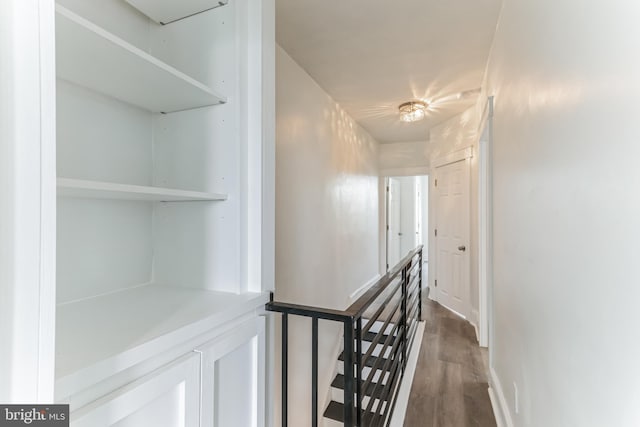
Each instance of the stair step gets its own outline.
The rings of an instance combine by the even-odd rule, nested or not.
[[[384,390],[384,385],[380,385],[376,390],[375,388],[377,384],[372,382],[366,389],[367,390],[362,390],[365,396],[373,397],[375,399],[380,399],[381,394]],[[343,374],[338,374],[334,379],[330,386],[344,391],[344,386],[345,378]],[[361,382],[364,387],[364,381],[361,380]],[[374,388],[375,390],[375,396],[374,393]]]
[[[369,328],[370,332],[376,333],[382,330],[382,326],[384,325],[385,321],[381,320],[376,320]],[[391,322],[386,326],[385,331],[386,334],[390,334],[395,326],[395,323]],[[363,325],[367,325],[370,321],[371,320],[365,319],[363,319]]]
[[[368,332],[362,335],[362,337],[363,341],[372,342],[375,338],[377,334],[377,332],[373,332],[369,331]],[[385,334],[384,333],[378,342],[378,344],[384,344],[389,336],[389,335]]]
[[[342,403],[331,401],[327,407],[324,413],[324,417],[340,422],[344,422],[344,406]],[[381,416],[376,414],[370,413],[365,413],[363,410],[362,421],[362,425],[365,426],[371,425],[375,423],[380,423]]]
[[[382,370],[382,369],[385,364],[387,360],[386,358],[381,358],[383,359],[379,362],[376,361],[381,357],[370,355],[366,360],[364,365],[367,367],[373,367],[377,362],[377,365],[376,369],[378,370]],[[338,358],[338,360],[345,362],[344,361],[344,352],[341,352]]]

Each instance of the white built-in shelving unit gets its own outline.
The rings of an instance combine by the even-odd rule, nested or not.
[[[212,326],[232,319],[237,311],[250,311],[261,296],[255,293],[235,294],[214,291],[206,292],[187,288],[156,286],[142,286],[123,291],[58,306],[58,320],[61,333],[57,340],[59,353],[67,356],[57,360],[57,370],[61,379],[57,385],[59,394],[66,395],[109,378],[119,366],[134,366],[156,355],[159,349],[168,349],[178,343],[211,330]]]
[[[117,386],[139,381],[139,377],[221,330],[234,330],[228,323],[254,315],[268,299],[268,289],[254,273],[263,269],[260,213],[264,202],[261,169],[249,171],[249,166],[261,165],[272,127],[260,114],[266,104],[262,45],[269,46],[271,3],[260,0],[58,0],[56,5],[57,135],[57,215],[56,400],[77,406],[87,404]],[[241,351],[263,349],[264,342],[259,345]],[[82,413],[101,413],[83,408]],[[241,353],[234,360],[245,360]]]
[[[155,113],[172,112],[207,106],[226,102],[226,98],[212,89],[122,39],[59,5],[55,8],[57,12],[57,51],[58,77]]]

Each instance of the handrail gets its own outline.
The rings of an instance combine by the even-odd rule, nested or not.
[[[339,310],[273,301],[266,304],[266,310],[282,313],[282,427],[287,427],[288,391],[288,315],[294,315],[312,318],[312,427],[318,427],[318,319],[341,322],[344,326],[344,407],[343,422],[346,427],[388,425],[391,420],[391,414],[396,402],[399,382],[404,374],[409,350],[415,334],[415,320],[420,321],[422,314],[422,244],[411,251],[395,266],[377,281],[346,310]],[[382,295],[384,299],[369,319],[365,319],[365,314]],[[363,336],[371,334],[369,350],[363,352]],[[363,392],[373,389],[365,409]],[[383,323],[378,332],[372,333],[371,329],[376,322]],[[382,346],[378,356],[372,356],[376,346]],[[365,379],[361,378],[365,367],[371,370]],[[386,319],[380,320],[384,310],[388,311]],[[373,382],[378,370],[380,374],[378,382]],[[417,279],[418,283],[416,294],[415,283]],[[379,395],[375,392],[381,387]],[[378,405],[373,404],[377,398]]]
[[[285,313],[309,317],[317,317],[325,320],[344,321],[352,317],[347,311],[328,309],[318,307],[303,305],[270,301],[272,302],[267,303],[267,310],[276,312]]]
[[[423,245],[420,245],[411,251],[390,270],[373,284],[370,288],[344,311],[356,317],[362,314],[367,307],[380,295],[402,270],[402,267],[408,263],[415,256],[422,251]]]

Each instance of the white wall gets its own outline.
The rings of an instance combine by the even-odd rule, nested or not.
[[[380,173],[385,176],[418,175],[427,173],[430,160],[430,141],[411,141],[409,142],[401,142],[380,144],[379,153],[379,157]]]
[[[495,346],[492,364],[504,392],[509,413],[516,426],[568,427],[640,426],[640,342],[638,338],[640,287],[638,261],[640,230],[640,142],[639,112],[640,77],[640,4],[630,1],[595,2],[538,0],[525,2],[505,0],[488,68],[487,95],[495,95],[493,177],[495,309]],[[513,382],[519,387],[520,413],[515,412]]]
[[[430,130],[429,157],[431,161],[447,155],[452,152],[458,151],[475,144],[478,138],[478,120],[476,116],[476,108],[472,107],[462,113],[451,118],[436,126]]]
[[[351,294],[378,274],[378,143],[353,121],[279,46],[276,61],[276,96],[277,102],[276,151],[276,300],[339,309],[347,308]],[[310,321],[297,321],[290,325],[290,411],[289,425],[301,426],[310,424]],[[320,376],[319,391],[321,398],[327,393],[336,356],[334,352],[338,337],[338,330],[321,323],[319,366]]]

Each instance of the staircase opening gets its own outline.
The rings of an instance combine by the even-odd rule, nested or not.
[[[312,368],[311,383],[311,427],[318,426],[320,413],[327,419],[348,427],[359,426],[390,426],[414,340],[421,320],[422,300],[422,258],[423,246],[419,245],[412,250],[350,306],[345,310],[336,310],[272,301],[265,308],[270,311],[282,313],[282,397],[282,427],[288,427],[288,363],[289,357],[288,338],[289,316],[300,316],[311,318],[311,364]],[[325,409],[318,407],[318,324],[319,320],[338,322],[343,325],[343,347],[339,357],[338,369],[331,384],[331,400]]]

